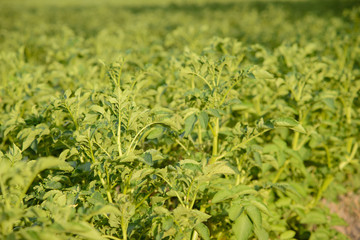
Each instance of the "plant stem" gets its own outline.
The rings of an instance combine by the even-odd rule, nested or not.
[[[294,135],[292,143],[292,149],[294,150],[298,150],[297,146],[298,144],[299,136],[299,132],[295,132]]]
[[[346,109],[346,120],[347,124],[351,124],[351,106],[347,106]]]
[[[195,230],[193,231],[192,240],[197,240],[198,238],[198,232]],[[202,205],[200,208],[201,213],[202,212],[205,212],[205,207]]]
[[[136,209],[141,206],[144,201],[149,198],[149,196],[155,192],[155,190],[153,190],[153,191],[147,194],[135,207]]]
[[[197,240],[198,238],[198,234],[196,230],[193,230],[192,240]]]
[[[102,178],[101,173],[99,169],[98,168],[96,172],[103,186],[106,190],[107,197],[109,202],[112,203],[113,203],[112,199],[111,194],[104,179]],[[93,163],[97,163],[96,162],[93,152],[92,144],[92,140],[89,140],[89,147],[90,151],[91,159]]]
[[[120,96],[120,90],[119,88],[118,97],[118,123],[117,134],[117,138],[118,150],[120,157],[124,154],[122,152],[121,137],[121,126],[122,118],[121,113]],[[120,89],[120,86],[119,87]]]
[[[204,81],[208,86],[210,89],[211,91],[213,89],[209,82],[203,77],[200,75],[196,73],[192,72],[190,73],[188,73],[194,75],[198,77]]]
[[[219,126],[219,119],[220,118],[216,117],[214,122],[213,135],[214,135],[213,137],[212,156],[209,162],[209,164],[212,164],[216,162],[216,158],[218,153],[218,144]]]
[[[135,136],[132,140],[130,144],[126,153],[127,154],[128,154],[132,151],[131,149],[133,146],[135,142],[135,141],[140,134],[147,128],[152,125],[160,123],[158,122],[154,122],[149,124],[148,124],[141,129]],[[134,150],[135,148],[137,146],[134,146]]]
[[[160,177],[162,179],[173,189],[173,187],[171,183],[169,181],[159,174],[156,174],[156,176]],[[177,191],[174,190],[177,197],[183,207],[187,207],[186,206],[180,196],[177,192]]]
[[[110,239],[117,240],[121,240],[121,239],[113,236],[107,235],[101,235],[104,237]]]
[[[278,171],[275,177],[272,182],[272,183],[276,183],[281,175],[285,169],[289,162],[288,159],[284,164]]]
[[[65,106],[69,113],[71,118],[73,121],[75,125],[76,131],[79,127],[78,124],[69,107],[65,102]]]
[[[267,129],[263,131],[258,133],[242,142],[233,147],[231,150],[232,151],[236,150],[238,148],[243,146],[247,143],[264,133],[269,131],[272,129]]]
[[[127,223],[126,223],[124,218],[122,215],[121,220],[121,227],[123,234],[123,240],[127,240]]]
[[[200,123],[198,125],[198,135],[199,145],[202,145],[203,141],[202,143],[202,131]]]

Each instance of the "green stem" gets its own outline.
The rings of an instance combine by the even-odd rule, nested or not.
[[[1,192],[5,202],[5,206],[8,208],[10,208],[9,199],[8,201],[7,195],[7,191],[5,187],[4,182],[0,179]]]
[[[180,196],[177,192],[177,191],[174,190],[175,193],[178,199],[183,207],[187,207],[186,206]],[[155,174],[162,179],[173,189],[173,187],[169,181],[162,176],[158,174]]]
[[[136,209],[141,206],[144,201],[149,198],[149,196],[155,192],[155,190],[153,190],[153,191],[147,194],[135,207]]]
[[[122,119],[121,112],[122,108],[121,110],[120,97],[120,87],[119,85],[118,92],[118,121],[117,136],[117,140],[118,150],[120,157],[124,154],[122,152],[121,137],[121,125]]]
[[[117,240],[121,240],[121,239],[113,236],[107,235],[101,235],[104,237],[110,239]]]
[[[220,103],[220,106],[223,104],[227,96],[231,90],[239,81],[239,80],[235,82],[227,91],[223,97]]]
[[[216,88],[219,84],[220,79],[223,68],[225,64],[223,62],[223,65],[222,63],[218,74],[217,79],[215,83]]]
[[[240,158],[239,160],[238,156],[236,159],[238,171],[239,171],[239,174],[236,175],[236,184],[235,184],[236,186],[240,184],[241,176],[240,177],[242,166],[242,162]]]
[[[70,109],[66,103],[65,102],[65,106],[69,113],[71,118],[75,125],[76,131],[79,127],[78,124],[71,111],[70,110]]]
[[[159,124],[161,122],[154,122],[149,124],[148,124],[141,129],[135,136],[132,140],[127,151],[126,150],[126,154],[128,154],[132,151],[131,149],[133,146],[135,142],[135,141],[142,132],[147,128],[155,124]],[[134,150],[135,148],[137,146],[134,146]]]
[[[194,182],[194,180],[193,178],[188,189],[186,197],[186,201],[189,201],[190,196],[190,192]]]
[[[193,231],[192,240],[197,240],[198,238],[198,232],[195,230]],[[205,207],[202,205],[200,208],[201,213],[202,212],[205,212]]]
[[[198,188],[196,188],[194,196],[191,203],[189,207],[189,209],[192,209],[195,203],[198,191]]]
[[[270,131],[272,129],[267,129],[263,131],[259,133],[258,133],[242,142],[233,147],[231,150],[232,151],[236,150],[238,148],[243,146],[247,143],[259,136],[265,133],[266,132]]]
[[[128,187],[130,186],[130,182],[133,172],[134,171],[130,172],[130,173],[125,183],[124,190],[123,189],[123,194],[126,195],[127,193]]]
[[[111,203],[113,203],[112,199],[111,194],[104,179],[102,178],[101,173],[99,169],[98,168],[96,172],[104,188],[105,190],[106,188],[106,192],[108,200]],[[96,161],[93,153],[92,141],[93,140],[89,140],[89,146],[91,158],[92,161],[95,165]]]
[[[123,240],[127,240],[127,225],[128,225],[125,220],[125,219],[122,215],[121,220],[121,227],[123,234]]]
[[[272,183],[276,183],[283,172],[287,166],[289,162],[290,161],[286,161],[283,166],[279,169],[275,177],[272,182]]]
[[[28,183],[24,188],[19,197],[15,205],[15,208],[19,208],[20,206],[20,204],[25,196],[27,191],[30,187],[32,183],[35,179],[38,173],[37,171],[36,173],[35,172],[31,178],[30,179],[32,180],[28,181]]]
[[[209,162],[209,164],[212,164],[216,162],[216,158],[218,153],[218,144],[219,126],[219,118],[215,118],[213,132],[213,139],[212,152],[212,156]]]
[[[187,155],[191,156],[189,155],[191,155],[187,148],[177,139],[174,140],[186,151]]]
[[[193,230],[192,240],[197,240],[198,238],[198,234],[196,230]]]
[[[210,89],[211,91],[213,89],[209,82],[203,77],[200,75],[196,73],[192,72],[190,73],[188,73],[194,75],[198,77],[206,83]]]
[[[347,106],[346,109],[346,118],[347,124],[351,124],[351,106]]]
[[[94,140],[94,143],[106,154],[109,158],[110,159],[111,159],[111,155],[98,143]]]
[[[294,135],[292,142],[292,148],[293,150],[297,150],[298,148],[297,149],[299,137],[299,132],[295,132]]]
[[[200,123],[198,125],[198,135],[199,145],[202,145],[203,141],[202,143],[202,131]]]
[[[327,164],[330,170],[332,167],[332,162],[330,153],[328,148],[327,145],[323,144],[323,148],[325,149],[327,160]]]

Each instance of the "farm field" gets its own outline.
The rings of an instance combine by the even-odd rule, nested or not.
[[[188,239],[223,240],[272,239],[291,240],[360,239],[360,148],[360,1],[297,1],[165,0],[105,1],[1,0],[0,5],[0,239],[8,240],[129,239]]]

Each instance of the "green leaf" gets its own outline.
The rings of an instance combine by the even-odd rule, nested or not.
[[[267,232],[264,228],[255,226],[254,228],[254,232],[258,240],[268,240],[269,238],[269,236]]]
[[[208,121],[209,121],[209,117],[207,113],[203,111],[201,111],[198,116],[199,117],[199,121],[201,126],[203,129],[207,129]]]
[[[221,116],[219,112],[219,110],[215,109],[208,109],[207,112],[211,115],[218,118],[221,118]]]
[[[64,98],[67,99],[70,97],[72,93],[70,89],[67,89],[64,94]]]
[[[325,229],[322,228],[318,229],[312,233],[309,240],[326,240],[331,239],[329,235],[330,233],[329,229]]]
[[[186,117],[185,124],[185,132],[184,136],[187,137],[192,131],[197,120],[197,117],[195,113],[191,114],[187,119]]]
[[[96,207],[90,211],[89,212],[84,218],[87,220],[96,215],[107,214],[112,214],[121,215],[121,213],[115,206],[109,205],[103,205],[105,206],[100,206]]]
[[[257,207],[251,205],[246,207],[246,212],[254,225],[261,228],[262,226],[262,218],[261,213]]]
[[[155,171],[151,168],[141,168],[143,169],[135,170],[134,170],[132,175],[130,181],[131,182],[135,184],[135,182],[143,179],[148,176],[148,175],[153,173]]]
[[[212,200],[212,203],[218,203],[228,199],[235,195],[232,191],[228,190],[222,190],[218,192],[214,195],[214,196]]]
[[[292,239],[296,234],[296,232],[291,230],[289,230],[284,232],[280,235],[280,239],[283,240]]]
[[[104,108],[98,105],[92,105],[90,108],[90,110],[101,114],[102,115],[104,115],[105,111]]]
[[[155,126],[157,127],[152,128],[146,138],[149,139],[154,139],[158,138],[162,136],[164,130],[163,127],[159,126]]]
[[[204,171],[206,175],[224,174],[236,174],[237,172],[235,168],[228,163],[224,161],[218,161],[218,162],[206,166]]]
[[[210,240],[210,232],[208,228],[205,224],[201,223],[200,223],[195,226],[195,229],[201,237],[202,239],[206,240]]]
[[[151,153],[147,152],[144,154],[144,159],[145,163],[146,163],[151,166],[153,165],[153,162]]]
[[[228,211],[230,220],[234,221],[242,214],[244,209],[243,210],[243,206],[238,204],[233,204],[235,205],[232,205]]]
[[[34,162],[33,161],[29,162],[29,164],[34,163],[34,170],[37,174],[38,173],[46,169],[51,169],[49,168],[62,170],[66,171],[70,171],[74,169],[66,162],[62,161],[57,158],[53,157],[42,157],[44,158],[40,158]]]
[[[253,226],[248,216],[244,213],[243,214],[242,213],[238,219],[236,219],[236,220],[232,227],[232,229],[234,233],[237,240],[247,240],[249,237],[252,231]]]
[[[271,122],[274,126],[275,127],[286,127],[298,132],[302,133],[306,133],[306,131],[302,125],[294,119],[292,118],[279,118],[271,120]]]
[[[246,76],[251,79],[255,79],[255,75],[254,74],[250,72],[250,74],[249,72]]]
[[[63,229],[62,231],[60,230],[59,232],[66,232],[72,234],[78,235],[90,240],[104,240],[107,238],[103,238],[101,235],[93,226],[86,222],[64,222],[60,224]]]
[[[255,190],[248,186],[244,185],[240,185],[233,187],[233,188],[221,190],[215,194],[212,200],[212,203],[218,203],[226,200],[232,198],[234,198],[241,195],[250,194],[255,194],[257,193]]]
[[[22,151],[26,150],[32,143],[35,139],[38,133],[39,132],[33,131],[28,134],[30,135],[28,135],[23,143],[22,147]]]
[[[260,210],[262,212],[268,215],[270,215],[269,211],[267,207],[264,203],[260,202],[257,200],[252,199],[251,201],[250,199],[250,203]]]
[[[306,214],[304,218],[302,218],[300,222],[304,224],[322,224],[327,223],[327,216],[325,214],[315,211],[310,211],[310,212]]]
[[[267,71],[262,69],[258,69],[258,70],[253,71],[253,75],[254,75],[256,79],[270,79],[274,78],[273,74],[272,74]]]

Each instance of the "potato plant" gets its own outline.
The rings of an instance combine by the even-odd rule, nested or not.
[[[360,69],[360,8],[351,2],[331,3],[327,7],[316,1],[311,3],[295,2],[256,3],[225,1],[152,1],[127,4],[109,0],[102,2],[55,2],[39,0],[32,2],[18,0],[0,2],[0,238],[8,240],[63,239],[240,239],[349,239],[333,227],[348,224],[324,205],[321,200],[336,201],[338,194],[359,191]]]

